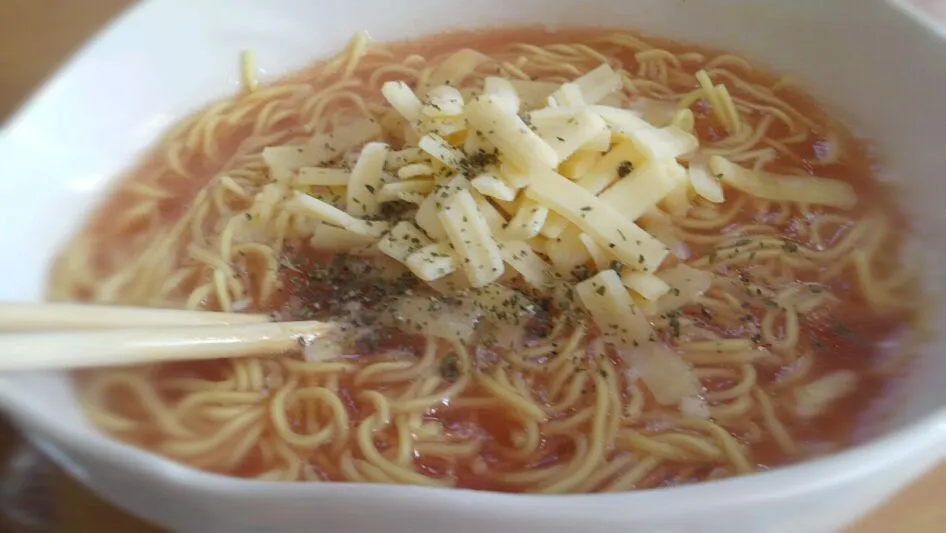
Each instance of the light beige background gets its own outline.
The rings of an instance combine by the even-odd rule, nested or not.
[[[20,103],[84,41],[134,0],[0,0],[0,121],[4,120]],[[946,533],[946,463],[851,529],[848,533]],[[135,520],[103,503],[63,475],[56,481],[61,533],[68,533],[150,533],[159,531]],[[946,23],[946,0],[912,0],[931,14]],[[0,459],[18,439],[12,430],[0,421]],[[0,524],[0,533],[20,532]]]

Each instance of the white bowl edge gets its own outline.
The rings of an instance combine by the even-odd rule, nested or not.
[[[192,530],[217,504],[250,509],[262,499],[271,504],[281,498],[290,515],[309,510],[300,496],[319,497],[322,509],[347,509],[345,527],[355,524],[396,527],[387,520],[362,516],[359,498],[373,500],[379,513],[409,508],[421,513],[417,501],[435,502],[439,508],[416,522],[422,532],[462,515],[471,526],[485,521],[496,530],[522,529],[526,517],[542,515],[548,531],[573,529],[583,517],[595,516],[605,529],[616,525],[675,527],[684,522],[705,531],[723,531],[706,518],[729,512],[753,524],[761,523],[785,501],[814,503],[853,480],[884,479],[888,482],[864,489],[854,502],[806,522],[796,516],[784,526],[811,524],[813,529],[765,529],[773,531],[807,531],[839,525],[943,457],[946,440],[946,397],[918,403],[895,432],[838,455],[763,474],[683,488],[623,495],[570,496],[566,498],[434,491],[412,487],[385,487],[358,485],[307,486],[252,483],[195,472],[99,436],[88,427],[62,424],[62,404],[53,407],[31,395],[39,385],[62,388],[64,380],[46,376],[0,376],[0,404],[65,466],[109,498],[153,520]],[[61,117],[44,116],[44,105],[75,89],[80,70],[109,73],[109,61],[127,61],[134,51],[115,51],[116,42],[132,42],[135,30],[185,6],[184,1],[146,2],[128,13],[81,53],[11,120],[0,141],[0,159],[9,161],[0,190],[6,198],[17,198],[24,188],[21,183],[10,183],[10,176],[43,175],[50,171],[42,157],[22,158],[22,151],[51,158],[73,149],[66,138],[75,134],[117,142],[120,158],[104,152],[68,181],[70,191],[40,212],[30,212],[29,201],[13,208],[13,219],[29,230],[11,238],[16,250],[35,242],[64,242],[70,228],[106,190],[105,184],[180,113],[236,88],[235,52],[247,45],[261,50],[260,59],[280,66],[269,77],[300,67],[312,59],[278,49],[299,50],[305,43],[298,32],[278,33],[283,25],[298,26],[284,16],[272,21],[259,3],[208,1],[201,9],[238,11],[233,20],[217,25],[224,34],[243,24],[268,21],[267,31],[225,36],[226,45],[211,46],[207,56],[220,57],[224,48],[232,48],[234,61],[199,75],[194,83],[208,92],[199,99],[192,91],[176,89],[173,99],[153,99],[150,120],[133,125],[122,140],[112,128],[127,123],[106,117],[92,133],[84,131],[85,123],[72,125],[75,131],[49,133]],[[909,18],[881,1],[839,1],[828,7],[809,0],[779,6],[774,2],[722,0],[684,7],[654,0],[638,0],[639,12],[649,14],[633,20],[629,25],[673,36],[660,12],[680,8],[701,16],[707,26],[726,22],[709,4],[731,10],[737,21],[756,21],[772,31],[774,41],[787,38],[793,10],[838,21],[840,14],[860,10],[846,21],[900,28],[898,35],[911,30],[923,33],[899,47],[919,46],[929,58],[943,57],[942,28],[916,25],[923,19],[910,10]],[[52,247],[20,265],[2,265],[0,279],[25,280],[0,288],[5,298],[38,298],[43,275],[34,269],[48,260]],[[567,14],[575,24],[618,19],[631,3],[600,1],[605,7],[594,15],[557,4],[547,20]],[[438,2],[426,0],[414,4],[438,15],[429,17],[449,25],[509,22],[510,14],[499,11],[461,20]],[[168,517],[162,506],[154,506],[131,494],[120,494],[116,487],[137,487],[143,479],[158,487],[161,494],[176,496],[179,517]],[[863,101],[845,102],[834,93],[831,80],[821,79],[811,90],[831,107],[855,117],[853,123],[869,123],[855,111],[867,109]],[[923,238],[942,239],[943,215],[935,211],[936,195],[913,196],[913,206],[928,223]],[[135,91],[156,80],[146,60],[136,71],[142,79],[118,80],[119,90],[128,92],[129,106],[139,105]],[[718,31],[703,27],[686,33],[687,39],[740,51],[739,38],[708,35]],[[316,41],[324,54],[336,49],[356,27],[341,24]],[[365,21],[372,33],[386,41],[416,22],[380,25],[380,15]],[[916,137],[942,143],[946,133],[928,118]],[[515,18],[548,11],[545,1],[529,0],[516,7]],[[764,65],[787,71],[799,66],[788,54],[776,54]],[[896,162],[891,166],[945,164],[942,154],[920,154],[921,162]],[[517,517],[504,529],[482,510],[499,509],[497,516]],[[267,522],[255,523],[241,512],[245,532],[267,529]],[[342,13],[344,1],[322,2],[324,13]],[[287,7],[287,14],[312,8],[287,0],[274,2]],[[928,383],[944,376],[939,366],[932,372],[918,372]],[[802,44],[798,53],[807,58],[814,52]],[[225,526],[213,524],[203,531],[223,531]],[[692,523],[686,516],[703,518],[704,524]],[[757,37],[747,37],[751,46],[759,47]],[[747,55],[766,56],[760,48]],[[934,280],[939,295],[942,277]],[[918,157],[904,149],[902,157]],[[42,219],[60,213],[51,223]],[[258,517],[272,519],[264,509]],[[182,33],[195,30],[185,23]],[[74,406],[68,416],[79,416]]]

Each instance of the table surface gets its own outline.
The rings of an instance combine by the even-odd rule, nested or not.
[[[0,6],[0,120],[7,116],[79,45],[134,0],[3,0]],[[946,530],[946,506],[941,495],[946,489],[946,465],[945,463],[851,528],[848,533],[887,533],[892,531],[916,533],[939,533]],[[59,531],[64,533],[94,531],[101,533],[151,533],[159,530],[141,523],[103,502],[60,473],[56,482],[56,495],[60,521]],[[17,440],[15,433],[0,420],[0,458],[6,455]],[[927,8],[946,23],[946,0],[912,0]],[[0,532],[21,530],[0,524]]]

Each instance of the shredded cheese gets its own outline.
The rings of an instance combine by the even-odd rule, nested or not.
[[[648,343],[639,349],[632,349],[624,352],[625,359],[639,374],[658,403],[665,405],[679,405],[685,398],[692,398],[699,394],[701,387],[699,380],[688,363],[668,347],[657,343]]]
[[[612,261],[612,257],[594,241],[591,237],[584,233],[578,235],[578,239],[588,252],[589,256],[591,257],[596,269],[600,271],[608,268]]]
[[[709,162],[711,171],[727,184],[745,193],[768,200],[802,203],[816,205],[825,205],[850,210],[857,202],[857,194],[849,183],[838,180],[811,176],[794,176],[778,175],[766,172],[749,170],[739,166],[720,156],[712,156]]]
[[[500,251],[505,262],[518,272],[527,283],[537,289],[545,289],[551,281],[551,266],[540,257],[526,241],[506,241],[501,246]]]
[[[508,240],[528,240],[538,235],[549,214],[548,208],[528,198],[520,202],[513,216],[507,223],[504,238]]]
[[[553,241],[549,241],[544,251],[557,272],[563,277],[572,278],[575,271],[590,261],[591,257],[587,249],[580,240],[581,230],[574,225],[570,225],[562,234]]]
[[[491,231],[495,236],[501,233],[507,221],[500,212],[481,194],[477,190],[472,190],[471,194],[476,202],[479,210]]]
[[[848,184],[823,178],[779,175],[745,169],[721,157],[700,155],[691,103],[702,97],[710,104],[717,119],[732,135],[741,127],[738,111],[725,85],[713,85],[705,71],[697,75],[701,88],[684,98],[678,110],[672,103],[637,98],[625,109],[629,97],[621,91],[623,76],[604,64],[565,84],[487,77],[480,92],[459,85],[488,58],[472,50],[460,50],[432,71],[423,71],[415,89],[401,81],[384,82],[381,91],[389,106],[373,114],[381,123],[366,119],[318,136],[301,145],[266,148],[262,157],[276,184],[264,189],[266,202],[287,206],[292,231],[312,231],[312,245],[326,250],[386,254],[439,293],[462,296],[463,304],[432,311],[425,300],[406,295],[399,306],[398,327],[435,324],[424,332],[454,340],[468,340],[476,331],[472,326],[495,307],[518,301],[516,316],[533,314],[534,305],[507,281],[517,278],[541,295],[577,297],[602,335],[633,367],[661,405],[696,405],[701,385],[687,362],[658,341],[648,318],[686,306],[710,288],[714,274],[679,264],[663,267],[671,248],[684,260],[673,216],[686,216],[696,197],[718,204],[725,200],[725,185],[770,200],[849,207],[857,200]],[[376,221],[386,203],[400,201],[417,205],[391,222]],[[818,401],[798,397],[800,417],[819,410]],[[377,139],[394,137],[405,146],[394,152]]]
[[[574,181],[584,177],[591,172],[602,158],[601,152],[607,152],[611,145],[609,145],[600,150],[584,147],[571,156],[560,164],[559,171],[562,175]],[[610,132],[607,132],[608,141],[610,144]]]
[[[599,195],[600,199],[616,209],[628,220],[632,221],[636,220],[663,199],[680,184],[673,173],[680,166],[674,159],[659,161],[651,161],[637,168],[626,177]]]
[[[697,138],[693,134],[673,125],[662,128],[642,129],[627,136],[649,160],[660,160],[670,158],[676,158],[689,153],[697,149],[699,145]]]
[[[475,200],[467,190],[460,190],[448,201],[438,215],[453,248],[462,261],[462,266],[472,287],[482,287],[498,279],[504,273],[504,263],[498,246],[486,222],[478,210]]]
[[[605,64],[562,84],[489,76],[479,85],[464,83],[489,58],[474,50],[461,50],[433,69],[421,69],[416,82],[387,81],[380,88],[386,104],[368,106],[372,117],[314,136],[303,144],[265,148],[262,159],[274,183],[266,184],[248,212],[250,218],[276,212],[286,220],[287,236],[311,235],[311,246],[331,251],[382,254],[403,265],[430,288],[462,304],[433,309],[425,299],[407,295],[400,304],[397,325],[412,331],[421,323],[428,334],[465,342],[477,332],[473,326],[497,307],[513,308],[517,319],[535,313],[535,304],[512,287],[528,287],[539,296],[579,302],[588,312],[595,327],[633,368],[659,404],[712,414],[698,396],[701,384],[686,360],[661,342],[649,320],[692,303],[710,288],[715,274],[684,265],[690,253],[682,241],[678,218],[711,210],[702,201],[723,204],[727,186],[767,200],[849,208],[858,201],[852,187],[842,181],[810,176],[786,176],[744,168],[708,150],[700,151],[692,103],[705,98],[719,124],[731,135],[746,131],[727,86],[712,83],[706,71],[697,72],[698,88],[676,102],[649,100],[621,90],[627,75]],[[798,392],[796,408],[800,417],[816,416],[835,397],[825,391],[830,386],[849,387],[850,378],[839,374]],[[516,72],[518,62],[502,63],[500,71]],[[242,187],[228,177],[227,188],[239,195]],[[800,311],[821,303],[814,300],[795,305]],[[391,140],[404,148],[392,150],[378,139]],[[637,55],[656,61],[656,53],[644,50]],[[680,261],[664,264],[671,249]]]
[[[457,270],[459,261],[457,256],[447,242],[438,242],[424,247],[410,254],[404,261],[405,265],[419,278],[425,281],[433,281],[447,276]]]
[[[376,215],[379,209],[377,194],[381,187],[382,173],[388,150],[388,146],[383,143],[372,142],[365,145],[362,150],[356,164],[351,173],[350,179],[347,187],[346,206],[349,213],[356,216]]]
[[[858,376],[850,370],[839,370],[831,373],[797,388],[794,395],[796,401],[795,408],[797,416],[804,419],[814,418],[822,413],[830,404],[851,393],[854,389],[858,381]]]
[[[634,347],[649,343],[652,333],[652,328],[642,312],[634,304],[616,272],[608,268],[575,285],[576,292],[582,304],[587,310],[604,338],[614,345],[625,347]]]
[[[325,223],[321,223],[313,230],[313,234],[310,240],[310,244],[317,249],[336,252],[350,252],[358,249],[370,247],[375,241],[375,237],[371,235],[364,235],[352,232],[346,229],[337,227]]]
[[[503,106],[506,111],[513,113],[518,113],[520,108],[520,98],[513,83],[504,78],[494,77],[487,77],[484,82],[484,93],[494,95]]]
[[[445,85],[432,88],[427,94],[427,102],[423,105],[421,110],[422,114],[428,117],[458,117],[463,113],[464,99],[460,92],[453,87]]]
[[[522,121],[519,116],[508,109],[497,96],[487,94],[473,100],[467,104],[467,118],[472,128],[479,132],[507,157],[512,164],[521,169],[532,170],[539,168],[557,168],[559,161],[558,154]]]
[[[461,49],[450,56],[434,69],[426,83],[426,87],[433,87],[443,85],[458,86],[481,64],[490,59],[480,52],[470,49]]]
[[[413,224],[407,221],[401,221],[396,225],[378,241],[377,247],[383,253],[402,263],[405,262],[410,255],[433,243],[422,231]]]
[[[323,201],[308,195],[296,192],[289,204],[291,209],[301,214],[313,217],[320,221],[341,227],[359,235],[379,237],[387,230],[389,225],[382,221],[368,221],[357,218]]]
[[[621,176],[645,164],[647,160],[631,141],[622,141],[617,144],[594,165],[592,169],[578,179],[577,183],[583,188],[592,194],[598,195]]]
[[[509,185],[503,180],[497,177],[492,173],[483,173],[471,180],[471,186],[484,196],[495,198],[501,200],[510,202],[515,200],[517,195],[517,190]]]
[[[405,179],[432,175],[434,172],[434,168],[428,164],[422,163],[412,163],[410,164],[406,164],[398,169],[396,174],[398,178]]]
[[[586,102],[583,96],[581,87],[575,83],[568,82],[563,84],[549,96],[557,107],[580,106],[584,106]]]
[[[554,83],[539,81],[513,79],[508,81],[515,90],[520,100],[521,107],[527,110],[537,109],[543,107],[553,92],[558,89],[559,85]]]
[[[468,189],[469,183],[467,179],[461,175],[456,175],[447,182],[439,184],[421,203],[415,215],[415,223],[432,238],[439,239],[446,236],[438,216],[439,210],[459,191]]]
[[[430,179],[412,179],[388,183],[385,183],[378,192],[377,197],[377,202],[388,202],[416,197],[417,194],[421,200],[427,196],[436,186],[434,180]]]
[[[608,143],[610,139],[610,135],[607,129],[607,124],[596,114],[589,111],[585,111],[558,125],[543,128],[536,126],[544,142],[554,150],[557,156],[557,163],[561,163],[583,146],[594,142],[603,134],[607,135]]]
[[[608,64],[603,64],[576,79],[574,83],[580,90],[584,102],[594,104],[599,102],[609,95],[620,89],[622,85],[621,77]]]
[[[669,252],[668,248],[632,222],[628,221],[619,211],[573,182],[554,172],[546,171],[532,181],[526,192],[527,196],[552,209],[580,228],[602,246],[609,249],[626,265],[637,270],[654,272]]]
[[[419,139],[418,146],[428,154],[448,167],[455,170],[459,169],[464,158],[464,154],[459,150],[452,147],[449,142],[439,135],[431,132]]]
[[[298,171],[293,181],[296,185],[304,187],[315,186],[347,186],[350,179],[350,173],[342,169],[317,167],[302,167]]]
[[[652,274],[637,272],[629,272],[621,276],[621,280],[625,287],[626,287],[647,300],[653,302],[669,292],[671,288],[666,282],[656,275]]]
[[[381,129],[377,122],[366,118],[338,128],[331,133],[316,135],[305,144],[269,147],[263,149],[262,156],[274,178],[278,180],[288,178],[295,171],[303,167],[320,166],[336,159],[348,150],[352,149],[380,136]]]
[[[722,203],[725,199],[724,191],[719,179],[712,176],[707,165],[705,163],[693,161],[689,166],[688,171],[688,177],[693,190],[701,197],[713,203]]]
[[[401,116],[411,124],[415,124],[420,120],[423,106],[422,102],[415,94],[407,84],[401,81],[389,81],[384,83],[381,90],[384,97]]]

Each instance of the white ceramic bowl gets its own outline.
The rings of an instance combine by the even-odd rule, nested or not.
[[[126,14],[76,57],[8,124],[0,139],[0,211],[7,221],[1,228],[0,299],[41,299],[49,259],[122,171],[170,124],[206,103],[234,92],[238,86],[237,53],[254,49],[269,80],[336,52],[356,30],[367,29],[379,41],[415,37],[449,28],[505,24],[598,25],[633,27],[655,34],[728,49],[798,79],[831,110],[873,140],[902,189],[902,200],[912,215],[933,265],[946,262],[946,149],[946,105],[946,36],[910,11],[882,0],[556,0],[481,0],[474,2],[443,0],[166,0],[145,2]],[[941,459],[946,449],[946,341],[945,334],[915,363],[907,397],[881,438],[841,454],[768,473],[680,488],[623,494],[549,497],[357,484],[276,484],[241,481],[193,471],[109,440],[88,426],[77,411],[66,376],[58,373],[0,375],[0,406],[56,461],[105,498],[149,520],[181,532],[460,532],[567,531],[675,533],[759,532],[814,533],[837,530]],[[929,269],[928,289],[934,300],[942,303],[943,270]],[[937,307],[933,326],[944,332],[944,316]]]

